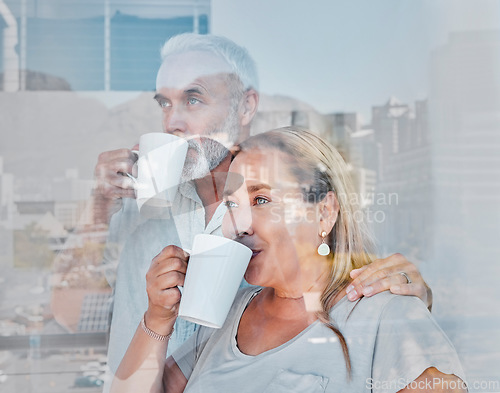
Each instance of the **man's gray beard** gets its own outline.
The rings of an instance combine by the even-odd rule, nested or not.
[[[228,116],[220,128],[211,131],[204,137],[188,140],[189,149],[193,149],[196,153],[194,156],[190,156],[188,151],[181,178],[183,182],[202,178],[209,174],[209,172],[216,168],[227,156],[229,152],[228,148],[223,144],[212,138],[218,134],[226,136],[226,141],[233,143],[237,140],[240,131],[240,127],[236,108],[232,108]]]

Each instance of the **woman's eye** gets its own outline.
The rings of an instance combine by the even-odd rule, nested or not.
[[[228,200],[224,202],[224,205],[228,208],[236,208],[238,206],[234,201],[230,201]]]
[[[258,197],[256,198],[255,199],[255,203],[256,205],[260,205],[268,203],[270,201],[267,199],[262,197]]]
[[[191,97],[189,98],[188,99],[188,104],[191,105],[195,105],[201,102],[201,101],[196,98],[192,97]]]

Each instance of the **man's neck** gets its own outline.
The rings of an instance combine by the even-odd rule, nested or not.
[[[197,179],[194,181],[197,193],[205,209],[205,227],[213,216],[214,212],[220,204],[225,186],[227,175],[231,161],[232,155],[228,154],[226,158],[213,170],[204,178]]]

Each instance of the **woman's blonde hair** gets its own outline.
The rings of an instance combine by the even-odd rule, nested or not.
[[[359,199],[354,189],[346,163],[336,149],[317,135],[308,130],[297,127],[284,127],[250,137],[239,146],[239,150],[243,151],[257,148],[262,149],[271,148],[287,154],[291,164],[290,168],[302,188],[305,201],[313,203],[321,201],[329,191],[333,191],[338,201],[340,209],[335,225],[329,236],[329,243],[334,255],[329,272],[328,283],[320,296],[322,309],[318,314],[321,321],[336,333],[341,343],[349,375],[351,368],[346,341],[341,333],[330,318],[329,313],[337,296],[349,283],[351,270],[359,268],[372,262],[374,253],[374,246],[359,209],[358,203]]]

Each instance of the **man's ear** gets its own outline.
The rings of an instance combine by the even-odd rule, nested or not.
[[[256,90],[251,88],[246,91],[245,92],[243,97],[240,103],[240,110],[241,126],[248,126],[251,122],[254,116],[257,111],[259,100],[259,95]]]
[[[320,230],[321,232],[325,231],[327,233],[331,232],[337,220],[340,208],[337,198],[333,191],[329,191],[321,202],[319,202],[320,224]]]

